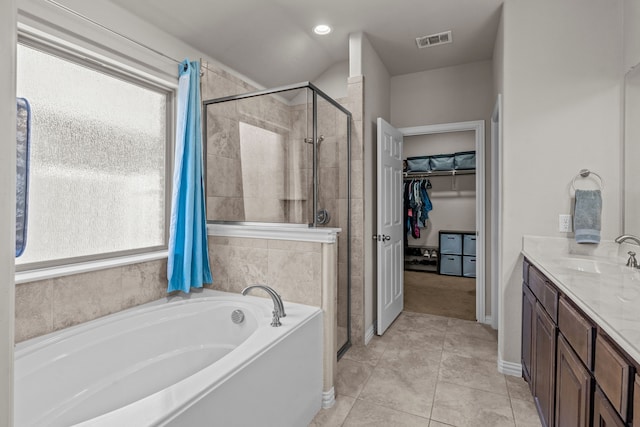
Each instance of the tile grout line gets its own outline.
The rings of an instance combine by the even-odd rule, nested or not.
[[[448,321],[447,326],[445,332],[445,338],[442,345],[440,356],[440,361],[438,367],[438,372],[436,378],[436,384],[433,395],[431,405],[429,416],[430,421],[434,419],[433,418],[433,412],[435,404],[437,391],[438,391],[438,387],[440,382],[440,376],[442,368],[443,359],[445,342],[446,342],[446,337],[449,332],[450,325]],[[440,421],[434,420],[438,423]],[[430,422],[429,425],[432,423]]]
[[[354,398],[354,401],[345,418],[341,424],[340,427],[344,426],[357,402],[363,399],[359,399],[360,394],[361,394],[369,380],[375,369],[378,365],[384,354],[387,350],[387,346],[385,346],[385,348],[380,356],[376,361],[368,377],[363,384],[362,390],[358,393],[358,396]],[[356,362],[358,363],[362,363],[366,365],[366,363],[360,362]]]

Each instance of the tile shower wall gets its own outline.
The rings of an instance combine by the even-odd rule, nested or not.
[[[159,299],[166,295],[167,280],[166,275],[166,260],[159,260],[80,274],[16,285],[15,324],[15,341],[19,342],[78,324],[141,304]]]
[[[307,103],[291,107],[272,95],[208,105],[207,110],[207,219],[212,220],[274,222],[307,222],[306,202],[309,179],[309,145],[304,143],[307,133],[309,120]],[[212,69],[205,72],[202,85],[203,99],[212,99],[230,95],[240,94],[256,90],[238,79],[220,70]]]

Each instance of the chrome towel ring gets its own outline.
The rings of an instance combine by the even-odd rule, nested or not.
[[[577,175],[572,179],[571,187],[569,192],[572,197],[575,193],[576,187],[576,180],[581,177],[582,178],[586,178],[593,174],[601,192],[604,187],[603,179],[600,175],[594,172],[587,169],[581,169]]]

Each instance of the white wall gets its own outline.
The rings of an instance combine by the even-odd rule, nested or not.
[[[623,57],[622,40],[622,1],[578,0],[565,1],[547,0],[529,1],[506,0],[504,5],[503,130],[503,238],[502,275],[499,332],[499,356],[501,361],[519,364],[520,358],[522,258],[520,254],[523,235],[567,236],[558,232],[558,214],[570,213],[572,205],[568,191],[572,179],[581,168],[588,168],[600,174],[604,181],[602,221],[602,239],[613,239],[621,231],[621,82]]]
[[[349,74],[349,60],[344,60],[346,61],[339,62],[333,65],[326,70],[318,77],[311,82],[328,95],[334,99],[346,98],[347,94],[347,86]]]
[[[391,124],[396,127],[405,127],[475,120],[488,120],[491,115],[494,100],[492,89],[492,61],[482,61],[462,65],[391,77]]]
[[[624,50],[625,48],[624,59],[625,71],[628,71],[632,67],[640,63],[640,0],[624,0],[624,21],[623,25],[624,31]]]
[[[377,257],[372,239],[365,238],[376,233],[376,218],[375,214],[377,201],[376,194],[377,189],[376,180],[376,158],[377,118],[382,117],[385,121],[390,121],[390,74],[364,33],[355,37],[357,48],[361,53],[361,71],[364,78],[364,106],[363,115],[364,137],[364,237],[364,327],[366,332],[374,324],[376,316],[376,264],[374,258]],[[350,64],[350,72],[353,73],[359,67]]]
[[[0,141],[0,202],[0,251],[0,427],[8,427],[12,425],[13,415],[13,368],[14,346],[14,268],[15,246],[15,181],[16,137],[15,62],[16,41],[15,28],[15,2],[10,0],[0,2],[0,55],[3,59],[3,65],[0,69]]]

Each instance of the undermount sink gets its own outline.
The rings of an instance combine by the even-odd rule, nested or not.
[[[561,266],[566,269],[578,272],[598,275],[607,274],[637,274],[639,271],[625,266],[625,265],[607,261],[584,258],[579,258],[569,257],[567,258],[562,258],[558,261]]]

